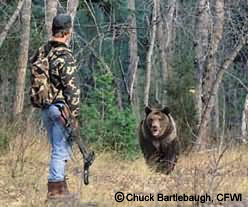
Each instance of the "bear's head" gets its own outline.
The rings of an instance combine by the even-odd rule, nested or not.
[[[165,133],[171,126],[169,115],[170,112],[168,107],[164,107],[163,109],[153,108],[146,106],[145,109],[146,116],[145,123],[147,128],[152,136],[156,138],[160,138],[161,136],[165,134]]]

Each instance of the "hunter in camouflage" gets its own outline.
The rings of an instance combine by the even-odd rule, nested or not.
[[[77,117],[79,113],[79,104],[80,94],[79,83],[78,78],[76,74],[77,71],[76,62],[74,58],[70,49],[63,43],[55,41],[49,41],[45,46],[41,47],[35,56],[32,61],[36,61],[41,55],[46,56],[48,55],[49,63],[49,74],[51,83],[50,86],[47,99],[49,100],[45,101],[50,104],[52,103],[56,103],[60,102],[66,104],[69,108],[73,116]],[[37,75],[36,76],[40,81],[45,81]]]
[[[63,109],[66,107],[75,122],[75,129],[77,124],[77,118],[79,114],[80,96],[80,91],[77,73],[76,63],[71,51],[66,44],[70,38],[72,26],[71,17],[65,14],[61,14],[54,17],[52,28],[53,37],[49,42],[40,48],[32,60],[33,64],[38,62],[36,70],[32,70],[32,76],[31,80],[33,81],[31,92],[31,102],[32,98],[32,94],[36,94],[39,99],[45,98],[44,105],[37,100],[32,100],[39,102],[37,107],[41,108],[43,121],[48,131],[48,137],[51,144],[51,156],[49,168],[48,183],[48,191],[47,198],[49,199],[60,198],[71,198],[75,197],[74,194],[70,193],[67,186],[65,173],[67,161],[71,159],[71,144],[68,140],[69,134],[64,121],[67,117],[63,117]],[[39,83],[38,79],[42,76],[41,71],[47,69],[47,73]],[[48,64],[43,64],[40,56],[47,57]],[[37,88],[44,94],[44,97],[40,97],[40,94],[36,92]],[[40,83],[46,83],[46,85],[40,85],[40,87],[35,88]],[[48,91],[48,96],[46,92],[46,91]]]

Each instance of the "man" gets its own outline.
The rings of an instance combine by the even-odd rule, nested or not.
[[[76,64],[71,51],[66,44],[70,37],[72,30],[72,24],[71,17],[65,14],[61,14],[54,17],[52,27],[52,38],[44,47],[45,54],[49,56],[49,74],[51,83],[52,103],[47,106],[42,108],[42,117],[46,128],[47,128],[49,140],[51,144],[51,155],[48,179],[48,192],[47,197],[48,199],[55,198],[68,198],[73,196],[68,189],[65,176],[65,170],[67,161],[70,160],[71,145],[67,138],[69,137],[65,125],[64,117],[61,113],[61,108],[67,107],[76,121],[79,114],[79,106],[80,90],[76,73]],[[77,122],[74,122],[75,126],[76,128]],[[38,59],[38,53],[35,58]]]

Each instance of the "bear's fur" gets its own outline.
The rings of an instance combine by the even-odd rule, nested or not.
[[[140,122],[139,136],[139,140],[140,146],[147,164],[151,167],[153,167],[157,172],[161,172],[165,174],[169,174],[174,168],[176,163],[179,150],[179,146],[178,139],[176,131],[176,125],[173,118],[170,114],[168,107],[162,109],[158,108],[151,108],[147,106],[145,108],[146,116],[144,120]]]

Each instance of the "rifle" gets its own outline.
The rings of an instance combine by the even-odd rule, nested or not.
[[[67,105],[55,104],[59,109],[61,113],[61,120],[65,127],[69,136],[68,137],[68,142],[70,143],[74,141],[75,141],[78,146],[81,153],[83,157],[84,163],[83,174],[84,180],[84,184],[87,185],[89,184],[89,169],[95,159],[95,155],[94,151],[89,151],[88,147],[86,147],[86,145],[80,135],[80,129],[77,125],[77,121],[72,115],[68,106]]]
[[[75,128],[69,126],[68,128],[67,126],[68,134],[69,132],[69,137],[71,140],[76,142],[82,155],[83,155],[84,163],[83,175],[84,179],[84,184],[87,185],[89,184],[89,169],[95,159],[95,155],[94,151],[89,151],[82,139],[81,139],[79,127]]]

